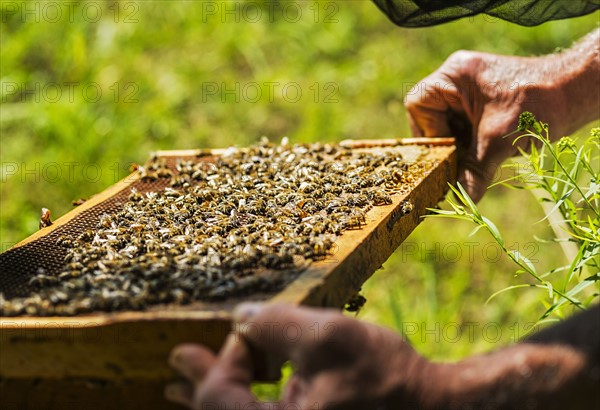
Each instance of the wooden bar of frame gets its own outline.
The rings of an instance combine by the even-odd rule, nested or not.
[[[137,395],[139,407],[125,405],[125,390],[158,385],[175,376],[167,364],[167,354],[178,343],[201,343],[217,351],[231,329],[231,312],[237,300],[217,306],[197,304],[194,309],[172,309],[135,312],[98,313],[73,317],[0,317],[0,396],[8,408],[38,408],[39,398],[35,392],[42,396],[58,387],[81,408],[89,404],[94,408],[117,408],[119,402],[128,408],[169,408],[160,391],[149,387],[145,394]],[[393,204],[373,208],[367,214],[367,225],[361,229],[345,231],[338,239],[336,252],[325,260],[314,262],[282,291],[266,299],[266,303],[279,303],[340,308],[385,261],[421,221],[428,208],[436,206],[456,177],[456,153],[452,138],[432,139],[374,140],[343,141],[342,145],[356,149],[378,146],[427,145],[435,155],[426,160],[435,162],[433,168],[409,194],[392,196]],[[80,214],[130,186],[138,177],[135,172],[55,221],[51,226],[40,230],[15,246],[21,246],[51,232]],[[186,157],[200,154],[219,155],[224,150],[159,151],[158,156]],[[411,213],[404,215],[400,204],[407,200],[414,206]],[[65,408],[65,399],[55,398],[56,402],[47,408]]]

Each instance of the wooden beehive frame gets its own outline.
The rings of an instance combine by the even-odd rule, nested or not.
[[[74,317],[24,317],[0,318],[2,359],[0,363],[0,378],[18,379],[37,378],[55,379],[72,378],[90,378],[112,380],[162,380],[173,375],[165,362],[166,355],[173,345],[183,342],[200,342],[215,349],[219,348],[230,328],[232,305],[222,309],[100,313]],[[444,197],[448,182],[453,182],[456,174],[454,139],[448,138],[434,139],[372,140],[344,141],[343,145],[353,148],[402,145],[425,145],[433,147],[440,156],[431,159],[436,163],[415,189],[405,195],[393,195],[393,204],[373,208],[367,215],[368,224],[360,230],[348,230],[339,238],[335,254],[323,261],[315,261],[292,283],[270,299],[267,303],[286,303],[318,306],[341,307],[382,264],[420,222],[428,207],[434,206]],[[80,214],[130,186],[140,178],[134,173],[55,221],[52,226],[42,229],[15,246],[21,246],[51,232]],[[160,151],[159,156],[195,156],[201,152],[217,156],[224,150]],[[407,215],[403,215],[400,204],[404,201],[412,202],[414,209]]]

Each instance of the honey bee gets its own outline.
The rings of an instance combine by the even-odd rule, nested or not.
[[[401,205],[401,210],[404,216],[410,213],[414,208],[413,204],[407,201],[404,201]]]
[[[170,169],[166,168],[159,168],[156,172],[157,177],[160,178],[169,178],[173,177],[173,173]]]
[[[85,203],[86,201],[86,199],[80,198],[81,199],[74,200],[71,202],[73,207],[79,206]]]
[[[379,206],[392,204],[394,202],[393,201],[390,195],[385,192],[381,191],[371,191],[368,195],[374,206]]]
[[[357,293],[347,302],[345,306],[345,310],[349,312],[358,313],[364,306],[367,301],[367,299],[362,295],[358,293]]]
[[[42,208],[41,213],[39,225],[39,229],[40,229],[51,226],[53,224],[51,220],[51,214],[50,210],[46,208]]]
[[[98,310],[144,309],[158,303],[185,304],[195,300],[209,301],[261,291],[277,290],[292,273],[305,268],[310,261],[323,259],[334,252],[336,238],[347,230],[360,229],[368,223],[366,213],[374,206],[390,205],[394,194],[407,192],[425,169],[413,172],[394,150],[373,153],[342,148],[334,144],[292,144],[284,140],[279,146],[263,138],[260,144],[244,149],[230,149],[217,158],[194,159],[184,158],[177,160],[174,168],[169,168],[165,159],[154,154],[146,165],[135,168],[144,183],[161,179],[162,188],[150,189],[152,185],[143,185],[143,194],[133,188],[120,209],[98,215],[95,230],[88,229],[72,235],[62,235],[56,241],[57,246],[65,247],[64,267],[54,276],[41,272],[31,278],[29,285],[37,290],[36,297],[0,299],[0,315],[71,315]],[[400,205],[403,214],[413,211],[412,203],[405,202]]]

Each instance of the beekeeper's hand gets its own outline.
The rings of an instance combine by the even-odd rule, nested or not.
[[[173,350],[170,363],[188,379],[187,383],[169,385],[166,392],[168,398],[194,409],[267,409],[272,410],[307,409],[433,409],[492,408],[573,409],[596,408],[600,403],[597,387],[600,377],[600,306],[536,334],[530,339],[486,355],[474,356],[455,363],[437,363],[429,361],[417,354],[400,335],[386,329],[345,317],[335,310],[300,308],[283,305],[252,305],[243,305],[237,312],[236,333],[232,333],[218,357],[206,348],[196,345],[182,345]],[[250,392],[254,371],[253,355],[247,346],[273,356],[276,362],[291,361],[294,371],[278,403],[260,403]]]
[[[430,386],[434,379],[425,359],[418,355],[398,334],[386,329],[345,317],[335,310],[300,308],[283,305],[264,306],[251,304],[243,306],[237,311],[237,334],[231,334],[218,357],[203,347],[196,345],[181,345],[172,352],[170,363],[189,380],[189,384],[178,384],[167,387],[166,396],[193,409],[347,409],[358,409],[398,408],[399,403],[415,405],[425,396],[424,386]],[[279,403],[259,403],[249,390],[253,379],[253,365],[248,345],[274,356],[276,362],[291,361],[294,370]],[[395,407],[384,407],[393,403]]]
[[[600,117],[600,30],[595,30],[571,48],[563,52],[539,57],[521,57],[497,55],[468,51],[460,51],[453,54],[436,71],[412,88],[404,98],[414,136],[436,137],[456,136],[463,151],[459,158],[459,181],[476,201],[481,198],[501,163],[518,152],[513,143],[516,134],[509,138],[502,138],[517,128],[519,114],[525,111],[533,113],[538,120],[549,123],[552,139],[557,139],[576,130],[587,123]],[[526,139],[520,139],[519,145],[526,149],[529,143]]]

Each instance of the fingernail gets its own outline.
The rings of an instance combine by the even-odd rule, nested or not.
[[[264,304],[260,303],[250,302],[252,303],[243,303],[239,305],[234,309],[233,316],[234,320],[238,323],[242,323],[246,322],[254,316],[263,308]]]

